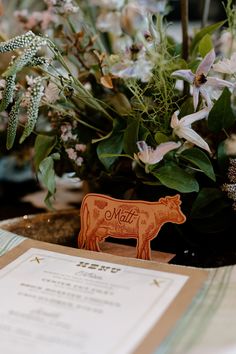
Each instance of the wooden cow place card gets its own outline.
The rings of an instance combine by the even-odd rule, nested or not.
[[[186,219],[180,208],[181,202],[179,195],[164,197],[155,202],[151,202],[136,200],[122,200],[99,194],[88,193],[83,199],[80,212],[81,218],[81,229],[78,238],[78,242],[79,248],[95,251],[100,251],[99,243],[104,241],[108,236],[122,239],[133,238],[137,240],[136,253],[136,258],[151,260],[151,250],[150,243],[158,234],[162,226],[168,222],[179,224],[184,223]]]

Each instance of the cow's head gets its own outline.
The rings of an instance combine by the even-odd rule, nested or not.
[[[159,201],[160,202],[166,206],[168,208],[170,221],[179,224],[183,223],[186,221],[186,217],[185,216],[182,212],[180,208],[181,203],[180,196],[178,193],[177,195],[173,196],[168,196],[164,198],[160,198]]]

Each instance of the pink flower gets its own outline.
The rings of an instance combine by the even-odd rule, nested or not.
[[[137,158],[141,161],[146,164],[155,164],[161,161],[163,158],[165,154],[174,149],[176,149],[180,147],[181,143],[179,142],[175,142],[171,141],[159,144],[155,149],[147,145],[145,141],[138,141],[137,144],[139,151],[137,155],[135,153],[135,158]]]
[[[86,145],[84,144],[76,144],[75,147],[76,150],[80,152],[85,152],[86,150]]]
[[[70,159],[75,161],[77,158],[77,153],[73,148],[70,148],[66,149],[67,154]]]

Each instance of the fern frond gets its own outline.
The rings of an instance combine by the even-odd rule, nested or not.
[[[38,79],[33,87],[31,87],[31,93],[30,100],[27,112],[27,117],[28,119],[26,124],[22,135],[20,139],[20,143],[22,143],[32,132],[37,121],[39,108],[40,102],[43,95],[44,88],[42,84],[42,78],[38,78]]]
[[[16,36],[16,37],[4,42],[0,43],[0,53],[2,53],[15,50],[16,49],[23,48],[27,46],[29,46],[32,41],[36,36],[35,35],[32,31],[28,31],[28,32],[22,35]]]
[[[4,111],[12,101],[13,99],[14,92],[15,86],[15,81],[16,75],[13,75],[6,78],[6,84],[5,88],[3,92],[3,97],[0,104],[0,112]]]
[[[7,132],[7,140],[6,145],[7,149],[11,149],[14,143],[16,135],[19,118],[19,116],[20,106],[22,98],[19,98],[15,103],[13,106],[9,115],[8,121]]]

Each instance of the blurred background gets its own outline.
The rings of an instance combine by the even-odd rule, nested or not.
[[[43,202],[46,192],[39,183],[33,171],[32,166],[31,141],[28,139],[28,146],[23,147],[16,144],[14,151],[9,153],[5,147],[5,139],[3,131],[7,123],[7,117],[1,112],[0,119],[0,220],[13,217],[42,212],[47,210]],[[189,12],[190,28],[199,27],[204,26],[212,22],[221,20],[225,18],[225,14],[223,6],[228,1],[216,0],[189,0]],[[58,195],[55,206],[58,209],[63,209],[79,207],[82,194],[81,182],[73,181],[67,176],[64,176],[58,180]],[[3,39],[1,27],[3,23],[4,13],[6,11],[9,30],[18,31],[17,26],[12,26],[14,23],[14,11],[24,9],[27,1],[21,0],[0,0],[0,5],[3,5],[2,12],[0,6],[0,35]],[[170,31],[181,39],[180,14],[180,0],[173,0],[168,2],[171,10],[167,16],[167,20],[171,22]],[[42,5],[43,1],[31,1],[31,6],[28,11],[32,8],[36,9]],[[202,17],[205,12],[205,18]]]

